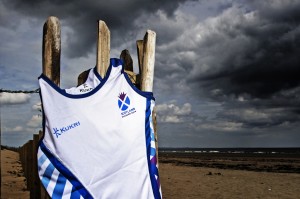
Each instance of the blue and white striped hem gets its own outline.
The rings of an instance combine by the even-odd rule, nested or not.
[[[38,164],[39,176],[42,183],[51,198],[82,199],[85,197],[82,197],[79,191],[75,189],[75,188],[72,184],[63,174],[59,172],[47,157],[40,147],[39,146],[38,153]]]

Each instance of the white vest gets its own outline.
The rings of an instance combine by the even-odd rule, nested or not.
[[[79,87],[63,90],[57,86],[43,74],[39,78],[44,116],[44,138],[39,142],[38,157],[38,165],[40,178],[49,195],[53,198],[65,198],[134,199],[161,198],[161,192],[157,164],[152,117],[152,112],[154,105],[154,98],[152,92],[143,92],[134,87],[124,71],[121,60],[112,58],[106,75],[103,80],[95,69],[91,69],[87,81]]]

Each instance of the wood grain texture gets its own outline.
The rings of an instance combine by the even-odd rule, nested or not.
[[[154,67],[155,61],[155,50],[156,38],[156,34],[154,31],[148,30],[147,31],[144,37],[143,48],[143,56],[141,82],[141,90],[143,91],[147,91],[152,92],[153,90]]]
[[[126,49],[125,49],[121,52],[120,57],[120,59],[122,59],[124,63],[124,68],[125,70],[133,72],[133,61],[131,56],[128,50]]]
[[[60,84],[60,68],[61,46],[61,38],[60,34],[61,34],[60,24],[58,18],[51,16],[50,16],[45,23],[43,29],[43,49],[42,54],[43,74],[45,75],[50,79],[57,85],[59,86]]]
[[[98,23],[98,33],[97,52],[97,60],[96,64],[97,70],[103,79],[109,66],[110,54],[110,31],[105,22],[101,20],[99,20]]]
[[[142,40],[138,40],[136,41],[137,49],[138,62],[139,68],[139,74],[142,74],[143,60],[143,49],[144,41]]]

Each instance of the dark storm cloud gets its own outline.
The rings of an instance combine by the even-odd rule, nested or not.
[[[300,60],[299,56],[300,52],[300,2],[292,1],[270,1],[265,2],[257,1],[241,4],[241,1],[233,1],[231,5],[227,5],[220,14],[198,21],[193,19],[187,20],[183,25],[185,31],[171,42],[159,45],[156,66],[161,88],[165,88],[170,93],[175,91],[189,99],[188,94],[198,95],[200,100],[205,96],[222,103],[222,109],[210,120],[199,119],[195,129],[222,131],[234,131],[249,132],[258,130],[265,133],[267,128],[281,128],[289,126],[298,126],[300,119]],[[177,87],[182,83],[182,90]]]
[[[212,69],[193,76],[192,80],[200,83],[204,88],[215,89],[219,89],[223,96],[233,94],[237,96],[241,94],[249,94],[253,97],[262,98],[269,98],[276,93],[286,89],[295,88],[300,85],[300,60],[299,56],[300,50],[300,3],[296,3],[291,5],[281,2],[280,7],[270,0],[267,8],[263,2],[261,7],[255,3],[257,9],[249,13],[244,13],[232,10],[222,15],[216,23],[211,34],[206,36],[205,41],[199,47],[205,46],[209,51],[212,57],[209,62],[203,63],[200,59],[199,63],[206,64]],[[200,55],[204,53],[199,52]]]
[[[269,0],[263,1],[255,0],[257,1],[252,1],[248,3],[253,6],[255,9],[259,9],[260,11],[259,13],[262,18],[266,18],[271,21],[273,21],[277,23],[281,22],[285,22],[292,23],[292,22],[296,23],[300,21],[300,14],[299,10],[300,2],[298,1],[291,0],[281,1],[277,1]]]
[[[49,15],[56,15],[62,23],[62,42],[63,72],[67,72],[63,79],[69,82],[74,79],[72,74],[78,74],[80,69],[76,65],[93,65],[96,45],[97,19],[103,19],[111,30],[111,55],[133,43],[129,50],[135,60],[136,55],[135,40],[141,39],[146,29],[154,30],[157,34],[154,90],[156,101],[158,128],[161,146],[198,146],[215,147],[238,146],[242,147],[253,146],[299,146],[300,112],[300,65],[298,56],[300,47],[300,1],[290,0],[262,0],[182,1],[120,1],[35,1],[5,0],[0,2],[0,30],[4,32],[3,41],[10,41],[1,45],[2,60],[5,66],[3,71],[12,71],[12,64],[20,73],[12,72],[5,76],[5,88],[17,81],[13,75],[22,74],[22,82],[15,85],[17,89],[27,81],[26,77],[38,76],[34,74],[23,76],[23,72],[27,74],[37,71],[37,67],[32,69],[41,59],[33,60],[34,55],[40,56],[40,49],[42,24]],[[25,54],[27,46],[39,49]],[[24,123],[25,125],[36,118],[29,116]],[[27,83],[26,89],[37,87],[32,83]],[[18,67],[24,63],[27,67]]]
[[[26,16],[36,17],[45,19],[51,15],[57,16],[62,21],[64,26],[67,26],[73,30],[68,33],[68,48],[66,51],[67,56],[71,58],[85,56],[96,46],[96,34],[97,30],[96,22],[100,19],[105,21],[110,29],[113,37],[112,41],[112,45],[120,45],[121,41],[125,40],[134,34],[135,27],[133,22],[142,15],[148,15],[154,13],[158,10],[165,12],[168,16],[172,16],[174,11],[183,1],[179,0],[159,1],[136,0],[130,1],[115,0],[107,1],[46,1],[48,0],[41,1],[33,0],[29,1],[13,0],[5,1],[5,6],[9,9],[13,9]]]

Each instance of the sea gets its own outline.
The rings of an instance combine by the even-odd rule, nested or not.
[[[159,148],[159,153],[209,153],[224,153],[229,154],[227,153],[238,154],[292,154],[296,155],[299,154],[300,156],[300,147],[289,147],[287,148]]]

